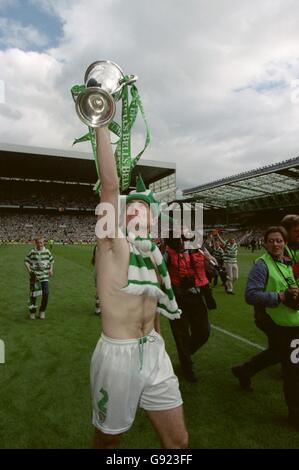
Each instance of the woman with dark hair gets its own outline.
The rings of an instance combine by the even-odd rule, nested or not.
[[[205,255],[200,249],[190,250],[184,248],[184,237],[180,238],[171,237],[165,241],[166,247],[166,257],[168,270],[173,288],[179,308],[183,311],[180,318],[170,322],[171,329],[174,337],[183,374],[186,380],[190,382],[198,382],[193,370],[193,365],[191,357],[200,347],[207,342],[210,334],[210,327],[207,304],[212,308],[217,308],[210,291],[209,282],[206,276],[205,269]]]
[[[284,251],[287,240],[287,233],[283,227],[269,227],[264,236],[264,244],[267,252],[257,260],[250,272],[248,277],[245,296],[247,303],[254,306],[256,323],[259,328],[264,331],[268,339],[268,348],[242,365],[231,368],[232,372],[239,380],[241,387],[247,390],[251,389],[251,377],[259,371],[279,361],[282,367],[284,394],[289,413],[289,422],[299,430],[299,293],[298,280],[295,280],[290,260],[285,258]]]

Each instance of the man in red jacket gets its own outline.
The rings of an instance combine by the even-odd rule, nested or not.
[[[172,285],[179,307],[182,311],[181,317],[170,322],[170,324],[175,341],[183,374],[186,380],[190,382],[198,382],[193,370],[193,365],[191,357],[197,350],[207,342],[210,334],[210,325],[208,317],[208,311],[205,298],[205,290],[209,290],[209,283],[205,271],[205,257],[202,251],[197,249],[193,250],[184,249],[184,237],[181,239],[171,238],[165,241],[167,245],[166,253],[167,265]]]

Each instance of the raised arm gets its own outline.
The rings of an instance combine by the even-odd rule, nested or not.
[[[218,263],[215,257],[210,253],[206,247],[202,247],[202,250],[201,250],[205,258],[209,261],[210,261],[216,265],[218,265]]]
[[[248,232],[247,232],[237,241],[238,245],[239,245],[250,236],[252,236],[250,235],[254,232],[252,231]]]
[[[117,172],[115,159],[112,148],[108,127],[96,128],[97,154],[97,158],[100,176],[101,186],[101,202],[109,202],[113,204],[117,203],[117,199],[119,194],[119,182]]]
[[[217,236],[220,242],[224,247],[226,243],[225,240],[219,235],[221,234],[217,233]]]
[[[113,225],[115,229],[108,238],[114,238],[115,236],[118,225],[118,217],[117,212],[118,206],[119,186],[119,182],[114,154],[113,153],[108,127],[96,128],[97,154],[97,159],[99,170],[101,185],[101,194],[100,203],[103,205],[100,207],[106,210],[105,204],[110,204],[114,210],[115,219],[111,221],[111,213],[108,213],[109,222],[114,222]],[[103,238],[98,234],[97,232],[98,238]],[[99,218],[104,217],[103,213]],[[109,207],[107,209],[109,212]]]

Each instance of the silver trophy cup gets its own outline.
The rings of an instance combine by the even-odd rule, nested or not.
[[[137,76],[130,75],[129,78],[124,76],[123,72],[119,66],[113,62],[109,61],[97,61],[89,65],[85,73],[84,81],[86,89],[74,97],[77,113],[82,122],[93,128],[106,126],[114,117],[116,109],[116,103],[121,97],[122,89],[125,84],[132,84],[137,80]]]

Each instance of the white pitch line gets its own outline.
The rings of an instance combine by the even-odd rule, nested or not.
[[[212,328],[238,340],[254,347],[261,350],[265,350],[266,348],[258,344],[252,342],[244,338],[234,334],[228,331],[216,326],[212,324]]]

